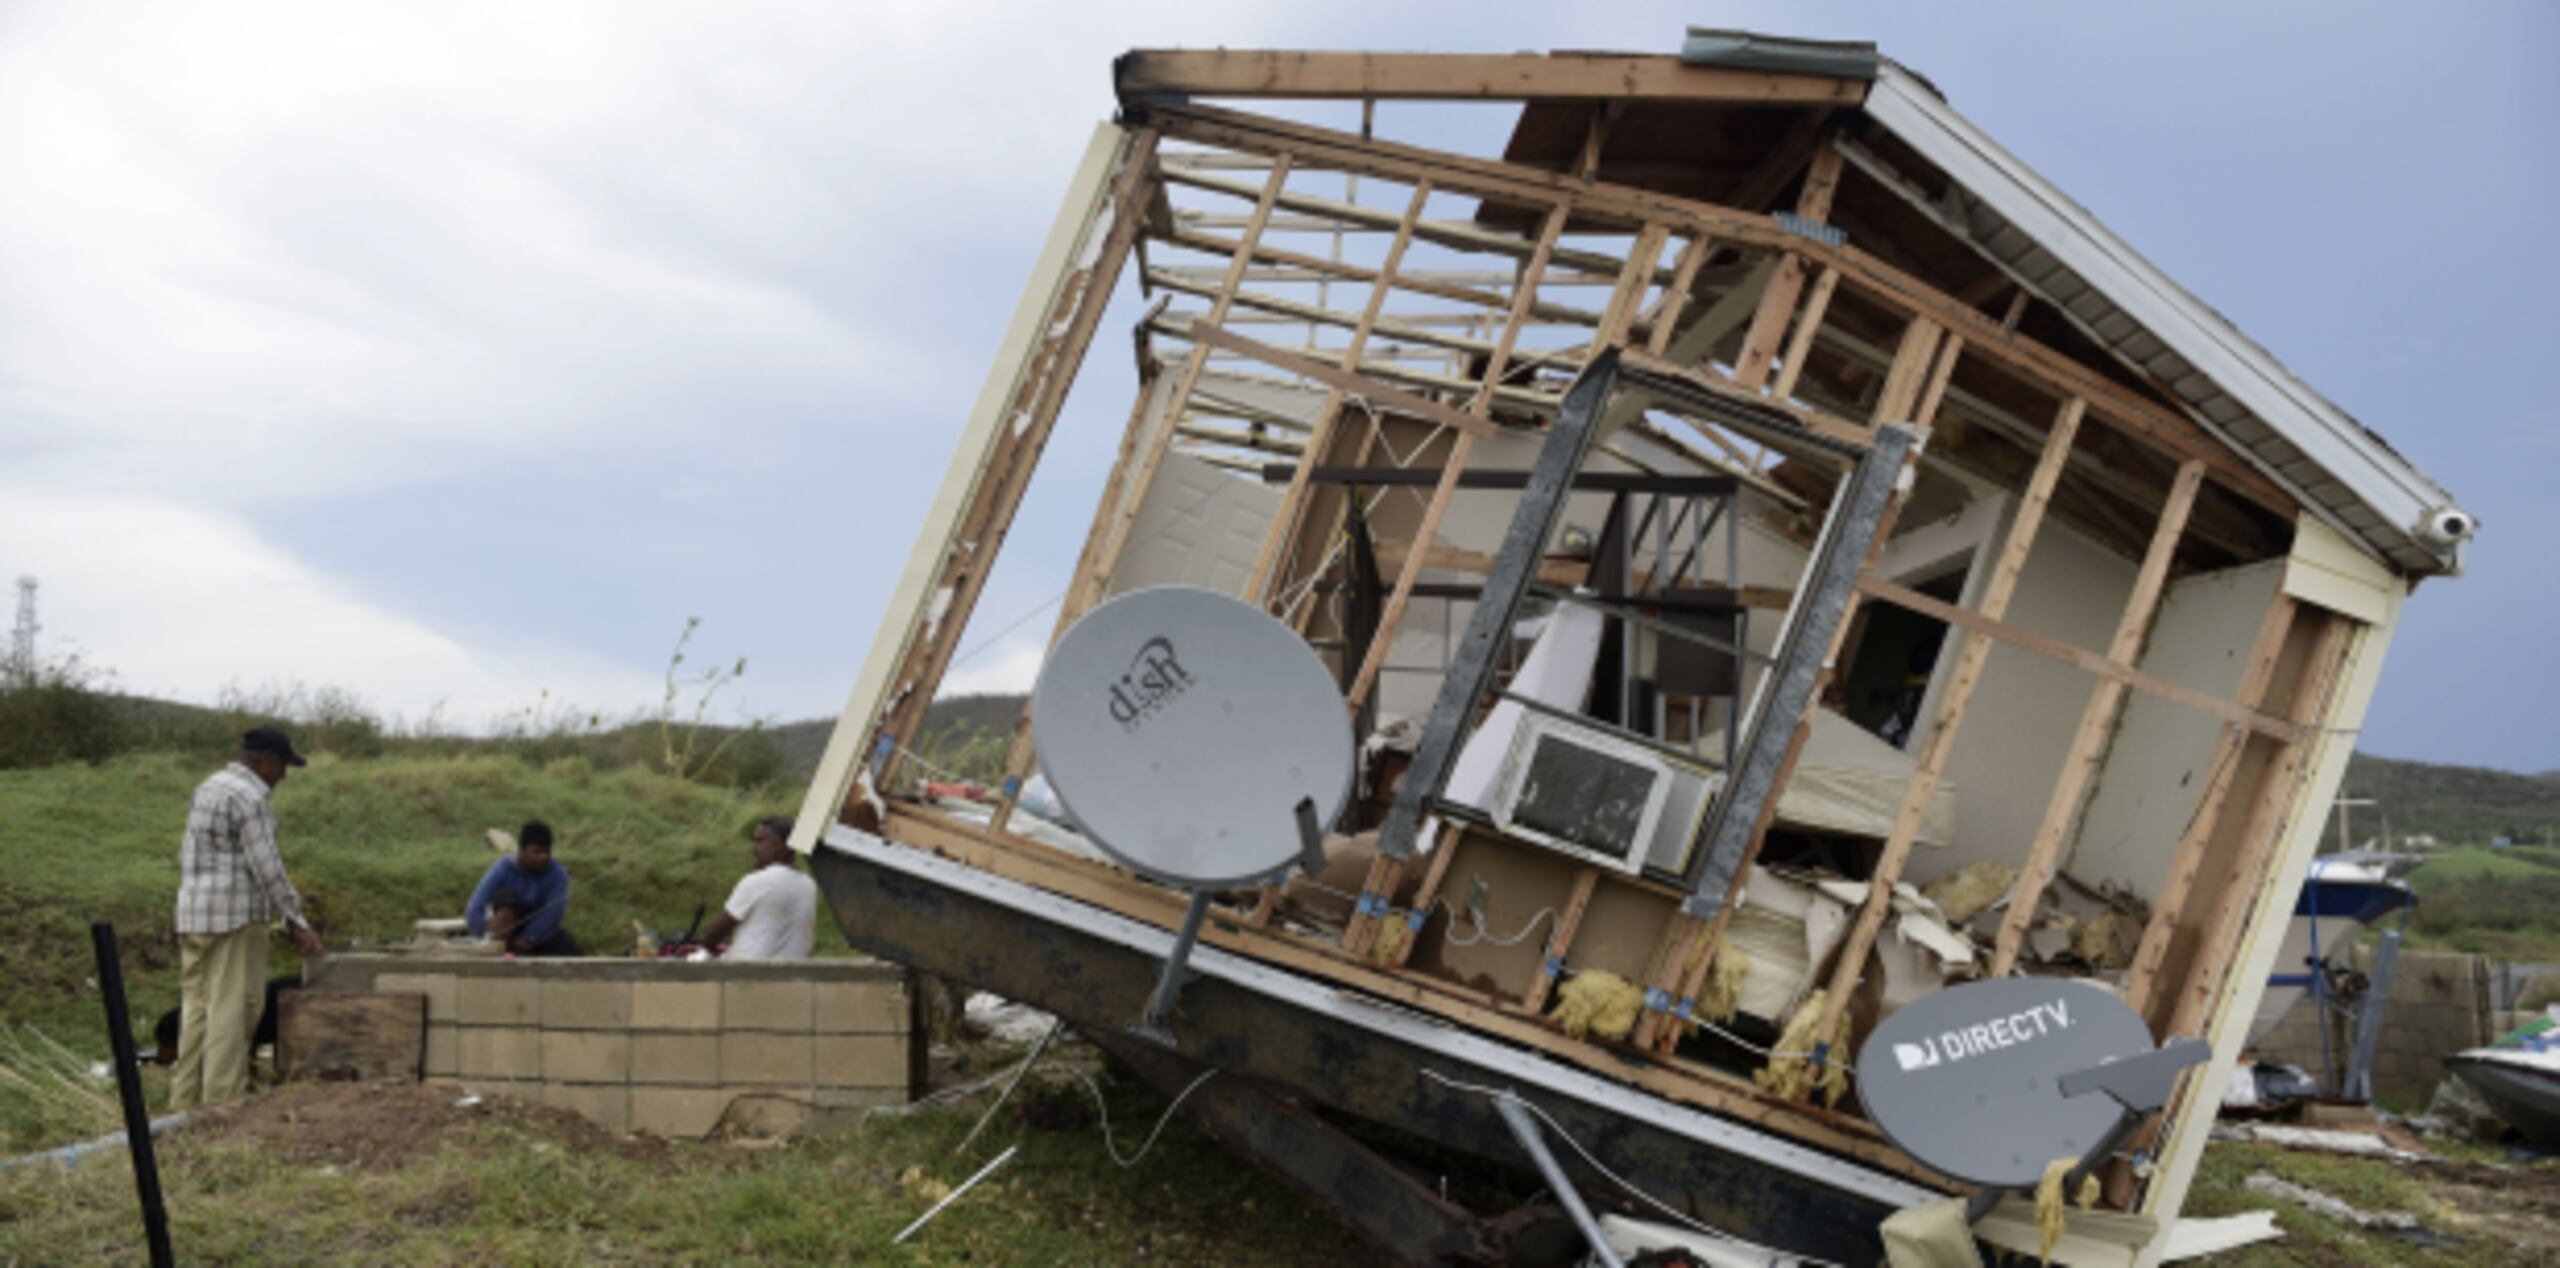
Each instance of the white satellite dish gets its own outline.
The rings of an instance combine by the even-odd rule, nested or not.
[[[1170,1015],[1212,891],[1273,878],[1295,861],[1312,872],[1322,866],[1322,832],[1339,818],[1352,791],[1354,747],[1348,712],[1329,672],[1297,633],[1253,606],[1214,591],[1163,586],[1121,595],[1083,616],[1054,646],[1033,691],[1032,730],[1040,765],[1067,816],[1111,858],[1148,878],[1194,892],[1147,1009],[1132,1030],[1171,1046]]]
[[[1319,826],[1334,824],[1351,795],[1354,751],[1353,733],[1340,691],[1312,648],[1290,628],[1249,604],[1210,590],[1162,586],[1123,594],[1082,617],[1056,644],[1038,678],[1032,702],[1033,735],[1042,770],[1068,814],[1112,859],[1156,881],[1186,888],[1232,887],[1269,878],[1303,856],[1296,807],[1311,799]]]

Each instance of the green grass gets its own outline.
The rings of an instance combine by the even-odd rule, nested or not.
[[[1373,1258],[1289,1192],[1235,1161],[1186,1121],[1172,1124],[1135,1169],[1118,1168],[1094,1127],[1036,1132],[1003,1117],[961,1157],[952,1153],[982,1107],[975,1104],[874,1119],[869,1127],[756,1151],[716,1144],[616,1146],[533,1114],[505,1112],[448,1136],[439,1152],[403,1164],[370,1168],[330,1166],[215,1130],[167,1136],[159,1151],[176,1247],[184,1262],[318,1264],[844,1262],[1105,1265],[1151,1262],[1274,1265],[1368,1262]],[[65,1173],[49,1169],[0,1174],[0,1262],[137,1262],[142,1249],[130,1172],[116,1159]],[[1021,1152],[904,1246],[889,1240],[936,1199],[1014,1142]],[[1110,1092],[1120,1148],[1133,1150],[1164,1106],[1150,1091],[1125,1085]]]
[[[2411,922],[2416,944],[2529,962],[2560,961],[2560,855],[2533,846],[2496,850],[2469,846],[2433,857],[2408,874],[2408,882],[2420,899]]]
[[[556,853],[576,882],[568,928],[594,953],[628,946],[635,918],[653,929],[681,930],[699,901],[716,907],[748,865],[747,833],[757,817],[797,810],[792,791],[747,791],[678,781],[637,766],[601,770],[574,756],[540,764],[512,755],[395,756],[359,761],[322,754],[290,776],[274,795],[283,856],[316,924],[331,944],[404,938],[417,917],[458,916],[490,858],[482,831],[543,817],[560,833]],[[150,1019],[177,1001],[177,944],[172,928],[178,848],[190,795],[213,765],[170,755],[129,755],[103,763],[0,772],[0,921],[11,946],[0,980],[0,1017],[36,1027],[75,1050],[103,1058],[105,1047],[89,924],[102,918],[116,924],[130,1001],[146,1036]],[[26,1143],[6,1088],[0,1086],[0,1147]],[[846,953],[840,931],[822,919],[818,953]],[[297,962],[278,945],[273,969],[286,973]]]
[[[2539,860],[2540,851],[2494,850],[2478,847],[2464,847],[2430,858],[2410,873],[2409,881],[2422,895],[2439,886],[2463,880],[2532,878],[2549,875],[2554,871],[2553,865]]]

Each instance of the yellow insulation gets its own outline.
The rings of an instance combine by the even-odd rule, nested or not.
[[[1715,950],[1705,982],[1693,1007],[1693,1017],[1721,1025],[1730,1023],[1737,1013],[1740,996],[1751,966],[1750,956],[1742,947],[1728,940],[1723,946]],[[1693,1033],[1697,1027],[1693,1020],[1687,1028]]]
[[[1810,1057],[1821,1041],[1817,1036],[1828,990],[1816,990],[1809,994],[1787,1023],[1775,1045],[1769,1063],[1754,1075],[1755,1083],[1779,1097],[1792,1100],[1804,1095],[1809,1088],[1822,1091],[1826,1106],[1835,1107],[1847,1088],[1847,1045],[1849,1022],[1845,1009],[1829,1036],[1830,1057],[1817,1075]]]
[[[1382,967],[1391,967],[1408,939],[1409,929],[1403,917],[1391,914],[1379,920],[1370,952],[1374,963]]]
[[[1594,1034],[1608,1040],[1622,1040],[1631,1032],[1640,1014],[1643,998],[1641,990],[1628,980],[1603,970],[1585,970],[1557,988],[1558,1002],[1548,1017],[1559,1023],[1570,1037],[1578,1039]]]
[[[2052,1250],[2066,1229],[2062,1187],[2067,1175],[2077,1164],[2077,1159],[2066,1157],[2055,1160],[2048,1165],[2035,1191],[2034,1206],[2039,1238],[2039,1262],[2050,1264]]]

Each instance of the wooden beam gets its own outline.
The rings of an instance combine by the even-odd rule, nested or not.
[[[1597,868],[1587,865],[1578,868],[1566,902],[1560,910],[1552,929],[1545,957],[1522,998],[1522,1009],[1532,1015],[1542,1014],[1557,977],[1555,969],[1563,964],[1599,879]]]
[[[1857,105],[1865,100],[1866,82],[1852,78],[1693,66],[1675,56],[1561,52],[1498,55],[1217,49],[1213,50],[1136,50],[1115,62],[1115,91],[1124,103],[1196,97],[1395,100],[1652,101],[1762,105]]]
[[[1278,277],[1274,281],[1310,281],[1326,279],[1375,283],[1381,270],[1281,249],[1259,241],[1251,250],[1254,259],[1303,270],[1310,276],[1304,278]],[[1393,288],[1462,303],[1497,312],[1508,310],[1509,296],[1493,290],[1433,281],[1396,271]],[[1158,241],[1206,253],[1226,254],[1242,247],[1238,240],[1180,229],[1155,235]],[[1597,311],[1543,300],[1533,307],[1532,318],[1567,324],[1597,326],[1604,315]],[[1158,275],[1198,284],[1180,270],[1153,270]],[[1408,242],[1416,235],[1406,231],[1399,221],[1396,236]],[[1416,188],[1429,190],[1427,181]]]
[[[1737,386],[1757,393],[1765,383],[1805,281],[1807,265],[1801,253],[1787,252],[1763,294],[1732,375]],[[1795,213],[1807,220],[1822,222],[1828,218],[1843,159],[1837,147],[1826,145],[1813,154]],[[1825,268],[1825,274],[1836,286],[1838,270]],[[1830,297],[1827,290],[1819,297],[1826,305]],[[1807,315],[1818,319],[1820,313],[1809,308]]]
[[[2137,1012],[2147,1017],[2155,985],[2202,868],[2207,849],[2234,781],[2250,731],[2225,722],[2206,769],[2207,779],[2180,839],[2127,974],[2122,994]],[[2269,605],[2250,650],[2237,701],[2246,708],[2262,708],[2299,606],[2297,600],[2280,592]]]
[[[1510,317],[1482,377],[1482,386],[1466,412],[1480,420],[1490,411],[1495,387],[1502,377],[1548,261],[1548,250],[1563,230],[1570,208],[1560,203],[1549,212],[1539,240],[1539,249],[1523,272]],[[1357,712],[1382,670],[1421,570],[1423,556],[1418,553],[1406,562],[1382,612],[1374,639],[1347,695],[1348,706]],[[1445,466],[1443,476],[1415,531],[1415,540],[1428,544],[1435,538],[1480,429],[1461,428]]]
[[[883,784],[893,776],[974,608],[1138,231],[1152,184],[1148,177],[1160,134],[1142,129],[1118,151],[1120,170],[1093,212],[1109,215],[1107,230],[1088,217],[1079,234],[1066,219],[1054,227],[1043,258],[1056,266],[1054,294],[1045,300],[1027,293],[1007,332],[1008,355],[1000,357],[974,406],[963,444],[900,582],[905,627],[893,638],[885,629],[872,650],[813,781],[794,844],[803,849],[858,796],[858,771],[873,757],[877,737],[894,745],[878,771]],[[1085,268],[1071,267],[1075,243],[1090,232],[1103,235]],[[924,621],[925,608],[944,596],[936,622]]]
[[[1188,105],[1158,107],[1149,116],[1170,135],[1239,150],[1271,151],[1286,144],[1313,159],[1400,180],[1431,174],[1450,190],[1539,206],[1561,197],[1572,202],[1577,218],[1634,225],[1655,221],[1714,234],[1733,244],[1797,251],[1810,261],[1838,266],[1845,286],[1901,315],[1926,315],[1982,354],[2037,382],[2058,398],[2077,395],[2087,398],[2092,418],[2181,460],[2202,458],[2214,481],[2289,520],[2300,508],[2294,497],[2188,418],[2094,369],[2022,336],[2001,329],[1996,321],[1854,245],[1836,247],[1786,231],[1770,217],[1653,191],[1599,182],[1588,186],[1560,173],[1359,138],[1346,133],[1206,107]]]
[[[2065,840],[2079,816],[2083,797],[2103,755],[2127,690],[2121,679],[2101,678],[2092,691],[2009,902],[1988,973],[1993,978],[2006,976],[2013,968],[2043,892],[2058,869]],[[2107,652],[2110,662],[2129,665],[2138,657],[2154,616],[2180,536],[2205,474],[2201,461],[2182,464]]]
[[[2282,829],[2309,773],[2311,727],[2327,713],[2330,697],[2344,677],[2342,670],[2361,626],[2347,617],[2322,610],[2320,627],[2297,675],[2288,712],[2301,739],[2282,743],[2270,758],[2249,808],[2230,865],[2216,880],[2215,902],[2192,962],[2196,968],[2182,985],[2165,1032],[2171,1035],[2197,1034],[2232,981],[2230,972],[2253,905],[2264,890],[2267,870],[2282,856]],[[2269,918],[2285,919],[2280,907]]]
[[[1806,299],[1794,333],[1783,354],[1777,377],[1771,387],[1770,395],[1781,402],[1790,399],[1803,369],[1815,335],[1823,320],[1839,277],[1837,269],[1825,265],[1815,280],[1812,292]]]
[[[1369,399],[1381,406],[1456,429],[1468,434],[1499,434],[1502,429],[1479,415],[1457,410],[1430,399],[1384,387],[1371,379],[1305,355],[1232,334],[1211,323],[1196,318],[1185,324],[1169,328],[1168,333],[1200,345],[1237,353],[1289,373],[1300,375],[1345,393]]]
[[[1306,472],[1313,462],[1329,451],[1339,423],[1345,386],[1333,382],[1305,451],[1310,459],[1299,463],[1260,546],[1243,592],[1248,602],[1267,604],[1274,566],[1280,545],[1294,536],[1309,500]],[[1370,332],[1396,282],[1398,271],[1433,186],[1426,180],[1416,185],[1381,267],[1375,271],[1370,295],[1337,368],[1347,374],[1357,369]]]
[[[1499,255],[1525,262],[1535,251],[1535,241],[1462,221],[1420,220],[1414,232],[1415,239],[1470,253]],[[1279,206],[1383,231],[1398,228],[1397,215],[1384,209],[1299,193],[1283,193]],[[1162,175],[1169,184],[1185,185],[1237,197],[1252,198],[1256,190],[1252,184],[1215,176],[1176,164],[1166,164]],[[1551,262],[1615,278],[1621,269],[1619,258],[1600,252],[1560,246],[1550,253]],[[1427,173],[1404,173],[1380,178],[1409,183],[1436,179]]]
[[[1993,639],[1974,631],[1966,636],[1940,703],[1934,727],[1927,733],[1871,878],[1868,893],[1851,928],[1830,982],[1821,1034],[1831,1033],[1892,905],[1892,891],[1905,868],[1968,709],[1970,697],[1986,667]],[[2075,397],[2058,412],[2037,465],[2017,505],[1981,597],[1980,614],[1994,622],[2004,617],[2076,435],[2085,405]]]
[[[1106,591],[1157,471],[1174,437],[1174,426],[1182,415],[1207,363],[1195,337],[1194,354],[1187,358],[1164,409],[1166,429],[1142,461],[1088,587],[1096,595]],[[1284,154],[1275,161],[1256,202],[1252,220],[1243,232],[1242,249],[1231,259],[1226,276],[1204,317],[1194,319],[1192,326],[1214,328],[1226,317],[1240,287],[1242,276],[1251,263],[1250,254],[1278,200],[1293,162]],[[1078,614],[1061,613],[1065,619]]]
[[[1978,614],[1893,583],[1870,577],[1860,579],[1859,588],[1863,593],[2033,653],[2071,665],[2086,672],[2120,681],[2126,686],[2268,736],[2287,740],[2300,734],[2298,726],[2114,661],[2101,654],[2003,622],[1987,620]]]

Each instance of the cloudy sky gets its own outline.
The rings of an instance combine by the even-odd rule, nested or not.
[[[1690,21],[1874,41],[2453,490],[2486,521],[2467,577],[2426,585],[2405,624],[2363,745],[2386,754],[2530,769],[2560,767],[2560,685],[2539,667],[2560,623],[2560,502],[2543,491],[2560,463],[2541,298],[2560,283],[2545,211],[2560,195],[2552,142],[2560,7],[2479,3],[2424,19],[2403,8],[2330,5],[1462,4],[435,4],[155,6],[16,2],[0,7],[0,574],[41,577],[48,650],[79,650],[131,690],[208,701],[227,685],[341,685],[391,712],[473,723],[548,696],[615,713],[649,705],[674,636],[696,614],[702,651],[751,661],[736,707],[782,721],[839,707],[1083,140],[1110,109],[1109,58],[1130,46],[1671,50]],[[1127,402],[1126,304],[1110,318],[953,678],[962,687],[1024,684],[1049,624],[1037,612],[1063,585]],[[1404,135],[1439,126],[1413,107]]]

